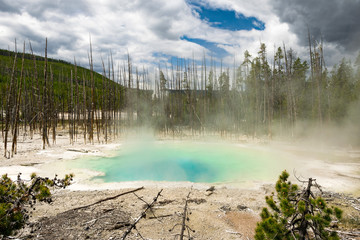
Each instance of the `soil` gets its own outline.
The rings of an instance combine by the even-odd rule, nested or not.
[[[152,208],[145,215],[125,239],[174,239],[180,235],[186,197],[190,191],[190,196],[187,203],[188,208],[186,225],[190,231],[185,231],[185,235],[195,239],[253,239],[256,224],[260,219],[259,214],[264,204],[263,195],[274,186],[265,186],[257,190],[217,188],[212,192],[205,189],[187,188],[171,188],[163,189],[159,198]],[[132,189],[101,191],[73,191],[63,190],[54,192],[54,201],[51,206],[47,204],[40,204],[33,213],[30,224],[16,236],[21,239],[120,239],[131,225],[144,211],[161,189],[157,188],[144,188],[144,189],[131,193],[87,207],[76,209],[83,206],[127,192]],[[329,204],[339,207],[344,211],[341,223],[334,224],[332,230],[338,231],[342,239],[360,239],[360,199],[348,195],[330,192],[322,194]]]
[[[190,237],[197,239],[252,239],[261,208],[264,204],[263,198],[264,190],[240,190],[223,188],[219,189],[215,188],[211,195],[206,189],[186,188],[171,188],[163,189],[160,197],[151,210],[146,212],[146,217],[140,220],[136,227],[126,239],[141,239],[140,234],[146,239],[173,239],[176,235],[180,234],[186,197],[190,191],[190,197],[187,204],[188,210],[186,225],[195,232],[190,231]],[[161,189],[155,188],[145,188],[134,193],[129,194],[85,208],[77,210],[72,209],[130,190],[128,189],[105,191],[59,191],[54,194],[54,202],[51,207],[45,204],[40,204],[34,212],[31,225],[18,236],[25,239],[120,239],[133,221],[141,215],[147,205],[151,203],[156,195]]]

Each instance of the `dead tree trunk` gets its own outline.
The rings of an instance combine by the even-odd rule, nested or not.
[[[73,129],[73,120],[74,122],[73,115],[73,72],[71,69],[70,84],[70,103],[68,107],[68,112],[69,130],[70,144],[74,145],[74,141],[73,134],[74,136]]]
[[[36,124],[40,118],[39,113],[41,112],[40,105],[40,89],[38,75],[37,71],[36,58],[34,54],[33,53],[31,42],[29,44],[32,57],[33,57],[34,70],[33,71],[33,78],[35,81],[36,86],[35,89],[35,97],[33,97],[34,102],[33,103],[33,111],[32,109],[33,114],[32,115],[31,114],[32,118],[29,124],[30,126],[30,132],[31,138],[33,137],[33,133],[36,129],[37,128]]]
[[[8,90],[8,94],[6,104],[5,123],[5,127],[4,132],[5,130],[4,147],[4,157],[9,157],[11,156],[7,156],[7,144],[9,128],[10,124],[10,120],[12,101],[13,90],[15,78],[15,72],[17,57],[17,51],[15,50],[15,55],[12,70],[10,81],[10,84]],[[16,39],[15,41],[15,47],[16,49]]]
[[[310,202],[311,190],[313,179],[311,178],[309,178],[308,185],[306,189],[302,198],[302,199],[305,203],[305,210],[303,214],[304,218],[302,220],[298,229],[299,233],[299,239],[302,240],[306,240],[306,237],[308,237],[308,230],[307,232],[308,225],[308,221],[305,216],[309,213],[310,213],[309,204]]]
[[[50,118],[50,126],[52,129],[52,136],[53,144],[56,144],[56,131],[58,114],[57,112],[57,108],[56,104],[54,100],[54,78],[52,68],[50,64],[50,87],[49,96],[50,112],[49,110]]]
[[[86,91],[86,79],[84,75],[83,76],[83,101],[82,118],[83,126],[84,142],[86,145],[87,133],[87,108]]]
[[[91,37],[90,39],[90,52],[89,56],[90,74],[90,78],[91,96],[90,113],[90,117],[89,136],[89,140],[92,144],[93,142],[93,133],[94,117],[95,113],[94,112],[95,104],[94,85],[94,78],[93,67],[92,48]]]
[[[48,117],[48,104],[47,100],[48,96],[47,85],[47,74],[48,76],[47,69],[47,63],[48,65],[47,58],[47,39],[46,37],[45,54],[45,58],[44,73],[44,77],[43,96],[42,117],[42,133],[43,149],[45,149],[45,145],[50,145],[49,143],[47,131]]]
[[[21,100],[22,86],[22,81],[24,69],[24,65],[25,49],[25,43],[24,41],[22,60],[21,71],[19,83],[19,87],[17,97],[18,98],[16,103],[15,112],[14,125],[13,134],[12,149],[11,154],[11,156],[12,158],[15,152],[16,155],[17,151],[17,140],[18,132],[19,112]]]
[[[75,142],[77,138],[77,128],[76,123],[79,123],[79,113],[78,108],[79,110],[78,104],[79,104],[78,100],[79,92],[78,81],[77,68],[77,64],[75,58],[74,59],[74,67],[75,87],[75,100],[73,104],[74,104],[73,115],[73,124],[72,126]],[[76,115],[76,119],[75,121],[75,117]]]

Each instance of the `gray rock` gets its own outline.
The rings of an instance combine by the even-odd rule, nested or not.
[[[248,207],[244,205],[238,205],[237,208],[239,211],[244,211],[248,209]]]

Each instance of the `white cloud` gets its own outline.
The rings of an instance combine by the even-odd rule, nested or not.
[[[260,41],[267,44],[270,56],[274,45],[282,45],[282,42],[300,52],[304,50],[299,44],[298,37],[290,31],[289,27],[286,23],[282,23],[272,10],[271,2],[267,0],[242,1],[238,0],[208,0],[207,4],[215,8],[232,9],[237,11],[248,17],[252,16],[264,22],[266,27],[264,31],[229,31],[211,27],[200,20],[184,0],[143,0],[99,1],[93,0],[71,1],[48,1],[44,0],[30,1],[24,0],[14,1],[2,0],[7,9],[0,9],[0,48],[7,48],[17,38],[19,42],[30,40],[36,52],[43,55],[45,38],[48,37],[49,47],[49,56],[70,61],[75,57],[80,64],[84,66],[88,65],[87,55],[89,50],[89,34],[92,39],[94,59],[101,66],[100,56],[106,57],[111,49],[115,61],[124,61],[127,51],[131,54],[133,62],[143,65],[158,65],[153,53],[158,53],[187,58],[202,58],[204,52],[209,53],[206,49],[196,44],[179,39],[185,35],[191,38],[198,38],[217,43],[231,54],[235,53],[239,62],[245,50],[249,50],[251,54],[256,55],[260,45]],[[227,57],[224,61],[233,64],[233,57]]]

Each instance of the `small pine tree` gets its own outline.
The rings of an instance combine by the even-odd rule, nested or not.
[[[335,207],[328,207],[324,199],[320,197],[316,197],[311,189],[313,186],[320,188],[314,179],[310,178],[307,182],[307,187],[300,191],[298,186],[288,181],[289,174],[284,170],[276,183],[277,200],[274,199],[274,193],[270,196],[266,196],[266,202],[269,208],[264,207],[260,215],[263,220],[257,224],[255,239],[258,240],[273,239],[278,240],[299,239],[303,240],[308,239],[323,239],[334,240],[339,238],[335,232],[330,232],[326,229],[330,224],[333,219],[340,219],[342,214],[341,210]]]
[[[11,180],[5,173],[0,179],[0,236],[8,236],[12,234],[17,230],[23,227],[29,218],[36,202],[38,201],[50,203],[52,202],[51,195],[49,187],[55,187],[64,188],[69,185],[73,178],[73,174],[66,175],[64,179],[58,179],[56,175],[54,179],[37,177],[35,173],[31,175],[31,179],[29,184],[22,180],[19,173],[16,181]]]

